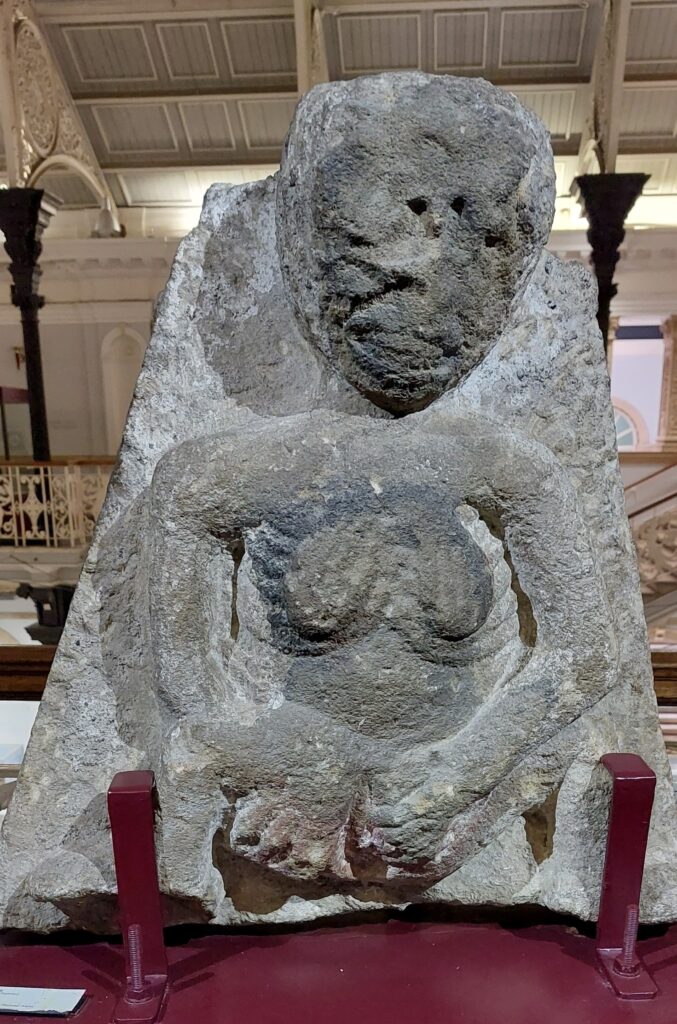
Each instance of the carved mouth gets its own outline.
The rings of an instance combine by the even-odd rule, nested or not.
[[[389,277],[379,287],[363,294],[347,296],[348,302],[347,315],[345,321],[347,325],[355,314],[364,312],[391,294],[410,290],[420,293],[425,290],[424,282],[407,273],[394,273]]]

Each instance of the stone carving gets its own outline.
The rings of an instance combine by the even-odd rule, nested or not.
[[[667,318],[662,325],[662,331],[664,342],[664,350],[658,440],[662,449],[670,451],[677,441],[677,317],[673,315]]]
[[[506,93],[492,93],[490,99],[476,89],[476,104],[469,103],[468,86],[463,80],[431,79],[426,88],[426,106],[404,79],[394,78],[386,92],[363,83],[354,89],[348,111],[340,91],[317,92],[307,106],[308,127],[291,131],[278,185],[277,211],[282,263],[299,321],[325,354],[357,389],[391,412],[410,412],[425,405],[463,377],[494,341],[516,296],[520,295],[546,242],[552,218],[554,179],[544,128]],[[486,143],[493,132],[498,146],[496,163],[486,161]]]
[[[7,120],[5,136],[8,147],[8,168],[11,185],[35,185],[46,170],[54,169],[77,174],[84,179],[95,196],[112,200],[109,188],[71,96],[53,59],[47,42],[38,26],[29,0],[12,0],[5,26],[5,45],[8,58],[13,65],[13,78],[16,83],[16,97],[7,97]]]
[[[49,59],[42,41],[33,24],[27,20],[19,22],[15,37],[15,56],[17,71],[17,90],[20,98],[23,121],[30,140],[40,158],[46,157],[51,150],[56,139],[58,124],[58,106],[56,100]]]
[[[642,590],[646,595],[655,596],[673,589],[677,582],[677,508],[668,506],[661,508],[657,512],[639,522],[632,533],[637,552]]]
[[[606,605],[570,487],[548,452],[473,416],[354,424],[342,418],[311,414],[263,430],[259,427],[186,445],[163,462],[155,474],[151,504],[158,575],[165,581],[152,614],[160,695],[179,723],[166,750],[167,791],[178,798],[177,821],[212,788],[211,806],[232,817],[228,849],[293,877],[435,881],[457,868],[484,840],[507,805],[494,788],[516,769],[528,749],[537,748],[601,697],[613,685],[614,652]],[[229,574],[238,597],[221,658],[214,649],[213,622],[228,616],[214,607],[214,580]],[[204,868],[207,851],[196,846],[181,859],[179,888],[188,896]],[[501,543],[493,540],[485,523],[501,523],[525,601],[522,623]],[[558,513],[565,519],[561,531],[548,537],[548,525]],[[552,575],[560,580],[561,600],[552,606]],[[184,624],[197,608],[196,626],[187,642]],[[508,733],[496,727],[502,716],[516,723]],[[562,638],[575,635],[582,641],[575,649]],[[475,801],[493,791],[492,807]],[[237,798],[224,801],[223,786]]]
[[[596,764],[608,750],[638,751],[660,774],[641,910],[646,920],[670,919],[677,909],[674,797],[657,719],[636,568],[623,501],[602,340],[595,323],[595,289],[587,270],[542,253],[554,206],[552,160],[544,127],[510,95],[482,81],[413,74],[375,76],[316,88],[299,104],[278,177],[246,187],[210,190],[199,227],[183,244],[162,301],[128,421],[121,453],[0,842],[0,900],[6,925],[48,930],[69,924],[102,930],[115,926],[105,790],[115,770],[153,767],[159,791],[158,851],[168,921],[283,922],[412,902],[540,905],[590,918],[597,912],[607,806]]]
[[[76,161],[83,167],[89,169],[97,180],[102,178],[105,185],[105,179],[99,166],[91,144],[85,133],[76,111],[67,106],[62,106],[59,113],[59,145],[62,152]]]

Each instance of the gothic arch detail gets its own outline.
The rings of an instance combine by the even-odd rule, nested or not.
[[[107,446],[110,454],[116,454],[119,448],[130,403],[141,367],[146,346],[146,342],[137,331],[125,324],[120,324],[107,334],[102,343],[101,357],[102,385],[104,400]]]
[[[34,186],[47,170],[59,168],[78,175],[87,185],[98,203],[108,202],[112,210],[116,211],[114,200],[66,84],[29,0],[8,0],[0,9],[0,48],[4,57],[0,62],[0,125],[5,142],[8,181],[10,186]]]

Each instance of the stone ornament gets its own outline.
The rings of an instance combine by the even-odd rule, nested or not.
[[[16,82],[15,94],[5,97],[8,105],[7,152],[7,169],[10,186],[36,186],[47,171],[54,170],[77,175],[84,180],[95,197],[113,199],[67,86],[51,53],[48,41],[36,23],[30,3],[25,0],[13,0],[8,11],[5,45],[10,77]]]
[[[199,806],[210,783],[211,801],[229,822],[228,850],[291,877],[396,883],[406,879],[434,883],[462,865],[471,850],[478,850],[513,800],[509,789],[521,781],[522,760],[600,699],[613,686],[615,653],[603,591],[571,489],[550,452],[511,433],[497,439],[495,427],[478,416],[429,418],[425,424],[376,420],[367,424],[311,413],[282,423],[188,444],[162,461],[154,477],[151,509],[158,573],[173,583],[160,594],[150,620],[165,626],[156,653],[160,696],[180,722],[167,746],[168,788],[182,808]],[[214,651],[213,623],[228,617],[214,606],[214,578],[230,577],[237,624]],[[194,885],[210,853],[213,834],[204,830],[209,849],[196,847],[181,865],[185,889]],[[529,595],[521,614],[502,547],[485,524],[501,522],[522,594]],[[181,624],[194,615],[200,625],[188,642]],[[213,552],[203,577],[195,568],[206,550]],[[561,636],[577,634],[582,642],[564,651]],[[552,576],[560,579],[561,597],[552,602]],[[547,527],[560,514],[565,522],[555,536]],[[510,731],[499,728],[500,718],[515,723]],[[231,708],[235,721],[224,720],[223,707]],[[224,783],[236,799],[223,800]],[[475,801],[490,792],[492,803]]]
[[[29,20],[20,20],[15,31],[15,57],[17,73],[17,86],[24,126],[31,144],[40,158],[48,156],[56,141],[59,113],[49,58],[40,35],[34,25]]]
[[[596,292],[588,271],[544,253],[555,201],[552,157],[545,128],[513,96],[482,81],[406,72],[316,87],[299,104],[277,176],[247,186],[209,190],[199,226],[183,243],[160,305],[114,475],[0,840],[0,900],[5,926],[47,930],[73,925],[103,932],[115,927],[113,868],[104,794],[115,771],[152,768],[158,784],[157,842],[167,922],[277,923],[414,903],[542,906],[588,919],[597,915],[609,800],[598,758],[610,751],[637,752],[659,773],[641,911],[645,920],[670,920],[677,911],[674,795],[657,717],[637,573],[623,500],[602,338],[595,323]]]
[[[76,161],[82,166],[90,170],[95,177],[101,176],[102,174],[91,146],[80,124],[76,123],[76,112],[64,105],[59,112],[59,147],[62,152]]]
[[[653,596],[659,596],[669,590],[677,579],[677,512],[674,507],[670,507],[665,511],[640,520],[632,533],[637,552],[643,592]]]

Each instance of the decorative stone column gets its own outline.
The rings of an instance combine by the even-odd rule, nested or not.
[[[673,314],[662,325],[662,331],[664,342],[664,354],[661,398],[658,433],[658,442],[663,450],[677,452],[677,314]]]
[[[41,236],[58,206],[58,201],[40,189],[14,187],[0,190],[0,230],[5,234],[5,248],[11,260],[9,268],[12,279],[11,293],[12,303],[20,309],[25,354],[33,453],[35,461],[49,461],[50,453],[41,355],[38,312],[45,300],[38,293],[38,285],[41,272],[38,261],[42,250]]]
[[[608,343],[609,331],[610,303],[618,290],[612,279],[619,259],[619,250],[625,235],[625,220],[650,176],[643,174],[629,174],[610,173],[582,175],[574,179],[573,191],[589,223],[587,237],[592,249],[591,258],[598,284],[599,293],[597,318],[606,348]]]

